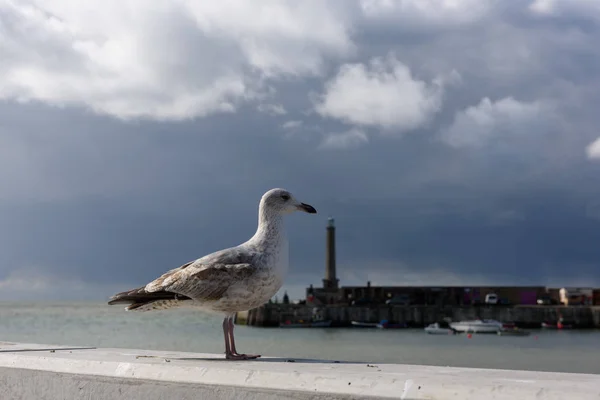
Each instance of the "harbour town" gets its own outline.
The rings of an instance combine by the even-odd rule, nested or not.
[[[364,287],[350,286],[340,286],[337,276],[335,237],[335,220],[329,217],[326,230],[326,249],[325,274],[321,287],[308,286],[304,299],[292,303],[286,294],[281,302],[270,302],[262,306],[236,316],[236,323],[260,327],[377,327],[385,329],[396,328],[423,328],[437,324],[452,326],[468,320],[477,325],[484,321],[499,323],[504,327],[559,329],[579,329],[600,328],[600,288],[525,286],[397,286],[372,286],[369,281]],[[478,328],[470,326],[471,331]]]

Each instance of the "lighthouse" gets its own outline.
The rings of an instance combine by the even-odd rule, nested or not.
[[[326,290],[337,290],[339,281],[336,276],[336,260],[335,237],[335,222],[333,218],[329,216],[326,231],[326,264],[325,277],[323,280],[323,288]]]

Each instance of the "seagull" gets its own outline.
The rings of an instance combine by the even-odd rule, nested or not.
[[[238,353],[235,346],[233,318],[236,312],[249,310],[263,305],[278,292],[281,287],[289,265],[288,244],[284,230],[283,217],[296,211],[301,211],[312,214],[316,213],[315,208],[308,204],[299,202],[288,190],[277,188],[266,192],[260,200],[258,214],[258,226],[254,235],[247,241],[237,246],[228,248],[209,254],[171,270],[144,286],[139,288],[119,293],[110,298],[109,305],[120,304],[129,304],[125,309],[129,311],[146,311],[172,309],[184,306],[188,306],[214,313],[224,314],[223,325],[226,359],[231,360],[257,359],[260,355]]]

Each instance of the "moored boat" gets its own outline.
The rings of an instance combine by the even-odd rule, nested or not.
[[[497,335],[502,336],[529,336],[530,332],[529,331],[525,331],[515,327],[516,328],[508,329],[502,329],[497,331]]]
[[[451,328],[449,324],[445,322],[438,322],[431,324],[424,328],[425,332],[429,334],[438,334],[451,335],[457,333],[453,328]]]
[[[351,325],[354,327],[365,328],[376,328],[378,324],[378,323],[365,322],[355,321],[351,321]]]
[[[317,321],[311,322],[311,327],[330,327],[332,322],[333,321],[329,320],[327,321]]]
[[[294,323],[288,322],[284,323],[280,323],[279,327],[284,328],[313,328],[326,327],[330,327],[332,322],[333,321],[330,320],[326,321],[322,321],[302,322]]]
[[[495,333],[504,328],[501,322],[494,320],[487,320],[479,319],[477,320],[466,321],[456,322],[450,323],[450,327],[459,332],[474,333]]]
[[[403,329],[408,327],[409,326],[405,323],[401,323],[393,324],[386,320],[382,320],[381,322],[377,324],[377,328],[382,329]]]
[[[541,323],[541,327],[545,329],[572,329],[574,325],[566,323],[562,322],[550,322],[546,321]]]

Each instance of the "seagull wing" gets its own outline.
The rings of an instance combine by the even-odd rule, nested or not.
[[[167,272],[146,286],[146,292],[167,291],[184,295],[196,300],[219,300],[234,283],[251,278],[257,271],[254,254],[234,249],[226,249],[183,265]]]

